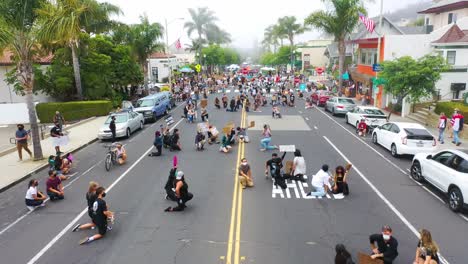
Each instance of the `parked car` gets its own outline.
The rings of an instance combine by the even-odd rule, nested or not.
[[[353,110],[356,106],[356,105],[352,99],[344,97],[333,97],[326,101],[325,108],[326,111],[330,111],[332,114],[334,116],[338,114],[345,114]]]
[[[375,128],[384,124],[387,122],[387,117],[384,112],[379,109],[375,107],[367,106],[355,106],[354,110],[346,113],[345,118],[346,123],[353,125],[357,128],[358,124],[362,118],[364,119],[370,131],[374,130]]]
[[[330,97],[331,97],[329,92],[324,90],[318,90],[310,96],[312,100],[312,103],[314,103],[318,106],[325,106],[325,105]]]
[[[416,123],[398,122],[389,122],[375,128],[372,134],[372,140],[374,144],[378,144],[391,151],[392,156],[397,157],[397,156],[406,154],[413,155],[423,152],[434,152],[436,145],[436,139],[428,130],[421,125]]]
[[[311,97],[312,103],[318,104],[316,105],[318,106],[325,106],[326,102],[329,100],[330,96],[329,92],[325,90],[319,90],[317,91],[311,95]]]
[[[448,195],[449,205],[450,209],[456,212],[467,206],[463,198],[468,196],[468,150],[443,150],[436,153],[418,153],[413,159],[411,170],[411,175],[413,179],[419,182],[426,181]]]
[[[111,113],[106,120],[103,125],[99,130],[98,134],[98,138],[102,140],[104,139],[108,139],[112,138],[112,134],[109,125],[111,121],[111,117],[115,115],[116,121],[115,119],[116,129],[116,137],[130,137],[131,134],[139,129],[143,129],[144,123],[144,119],[142,114],[135,112],[131,110],[125,110],[115,113]]]
[[[175,106],[175,100],[170,92],[165,91],[150,95],[140,99],[136,102],[136,106],[133,111],[143,114],[145,121],[150,120],[154,122],[156,121],[157,117],[165,115]]]

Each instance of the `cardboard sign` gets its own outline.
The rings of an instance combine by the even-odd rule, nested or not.
[[[223,130],[222,130],[224,134],[229,134],[231,130],[231,127],[223,127]]]
[[[361,264],[384,264],[384,262],[382,260],[378,259],[372,259],[370,256],[370,255],[359,252],[358,255],[358,263]]]
[[[293,161],[288,160],[287,162],[286,160],[285,167],[285,173],[287,174],[291,174],[293,165]]]
[[[202,99],[200,105],[201,103],[201,107],[204,108],[208,105],[208,100],[206,99]]]
[[[251,121],[249,127],[250,128],[255,127],[255,121]]]
[[[282,152],[295,152],[296,148],[295,149],[295,145],[279,145],[279,151]]]
[[[197,126],[197,130],[202,132],[204,133],[208,132],[209,128],[209,126],[207,122],[201,122],[203,123],[198,123]]]

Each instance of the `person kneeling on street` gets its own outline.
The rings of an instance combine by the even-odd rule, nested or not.
[[[329,166],[325,164],[325,165],[322,166],[321,170],[320,170],[313,176],[311,184],[315,191],[308,194],[308,196],[311,196],[322,197],[326,195],[327,191],[331,189],[330,180],[330,176],[328,170],[329,170]]]
[[[295,158],[294,156],[292,171],[291,175],[293,180],[304,182],[305,182],[304,176],[306,173],[306,165],[304,157],[301,154],[300,150],[298,149],[296,149],[294,153]]]
[[[162,155],[163,139],[163,138],[160,131],[156,131],[155,134],[155,138],[153,142],[153,144],[157,151],[155,152],[150,153],[149,156],[160,156]]]
[[[181,147],[179,131],[177,128],[173,130],[173,135],[171,136],[170,151],[181,151]]]
[[[392,235],[392,229],[388,226],[382,226],[382,233],[370,235],[369,239],[372,252],[371,259],[378,259],[383,260],[384,264],[392,264],[398,255],[398,242]]]
[[[93,221],[98,229],[98,233],[90,237],[85,238],[80,241],[80,245],[86,244],[104,237],[108,229],[108,219],[112,220],[114,216],[113,212],[109,211],[106,202],[102,199],[106,196],[105,187],[98,187],[96,190],[96,195],[97,197],[93,204],[92,211]]]
[[[61,182],[60,178],[57,177],[56,171],[50,169],[49,173],[49,177],[47,181],[46,182],[46,191],[51,201],[60,200],[64,199],[64,195],[63,186]]]
[[[185,180],[184,174],[183,171],[177,171],[175,182],[175,192],[177,199],[177,207],[169,207],[165,209],[166,212],[181,211],[183,211],[186,207],[186,202],[190,201],[193,197],[192,193],[188,192],[188,186]]]
[[[208,142],[210,145],[214,143],[219,143],[218,137],[219,133],[219,132],[215,126],[211,125],[209,126],[208,135]]]
[[[45,205],[44,201],[46,197],[43,193],[37,190],[38,183],[38,179],[32,179],[29,181],[28,188],[25,198],[25,202],[28,209],[32,211],[35,208],[39,206],[43,206]]]
[[[165,185],[166,196],[165,197],[166,200],[177,201],[178,199],[175,192],[176,175],[177,171],[177,167],[174,167],[170,170],[169,175],[167,181]]]
[[[236,128],[237,132],[237,137],[239,142],[249,143],[250,142],[249,138],[247,134],[247,129],[245,128],[238,127]]]
[[[205,139],[205,135],[199,130],[196,135],[195,140],[195,145],[197,150],[199,151],[204,150],[204,145],[206,141]]]
[[[244,189],[247,187],[252,187],[254,186],[252,177],[251,173],[251,169],[249,164],[248,163],[246,158],[243,158],[239,167],[239,180],[242,187]]]

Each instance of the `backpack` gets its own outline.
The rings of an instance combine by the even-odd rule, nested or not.
[[[355,263],[352,259],[352,257],[350,257],[346,259],[346,264],[355,264]]]

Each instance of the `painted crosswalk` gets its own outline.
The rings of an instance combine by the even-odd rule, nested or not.
[[[307,194],[309,189],[309,185],[307,182],[303,182],[287,180],[287,188],[284,190],[272,183],[272,198],[291,199],[304,199],[308,200],[315,199],[324,199],[339,200],[344,199],[344,194],[339,194],[327,193],[324,197],[308,196]],[[303,177],[307,179],[307,175]]]

